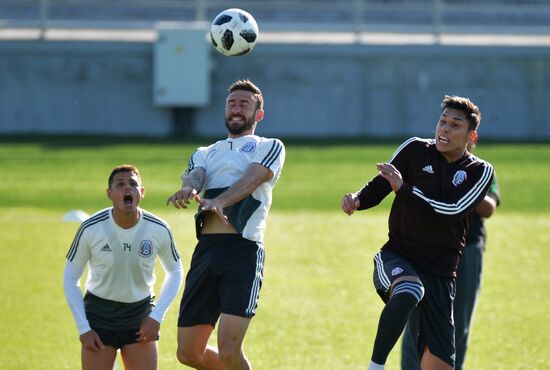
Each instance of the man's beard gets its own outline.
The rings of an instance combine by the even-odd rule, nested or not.
[[[244,123],[240,126],[237,127],[231,126],[229,122],[231,117],[226,117],[225,122],[225,124],[229,132],[233,135],[239,135],[251,128],[254,124],[254,120],[255,114],[251,118],[247,119],[243,116],[241,115],[236,115],[244,118]]]

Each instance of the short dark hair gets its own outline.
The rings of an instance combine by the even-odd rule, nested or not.
[[[252,92],[254,96],[257,101],[256,109],[260,109],[263,110],[264,101],[262,93],[260,89],[253,83],[247,79],[238,80],[231,84],[228,89],[229,93],[231,93],[237,90],[243,90],[247,91]]]
[[[481,117],[481,113],[479,109],[470,99],[463,97],[452,95],[445,95],[445,96],[441,104],[441,111],[447,108],[457,109],[465,112],[469,125],[470,131],[476,131],[480,125]]]
[[[113,178],[117,173],[124,172],[132,172],[137,175],[141,182],[141,176],[139,170],[136,166],[128,164],[123,164],[113,168],[109,177],[108,181],[108,185],[109,189],[112,183],[113,179]]]

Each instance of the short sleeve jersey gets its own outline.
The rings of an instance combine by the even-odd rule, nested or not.
[[[158,255],[164,267],[179,263],[180,258],[169,227],[165,221],[148,212],[141,210],[140,218],[137,224],[131,228],[127,229],[122,228],[115,223],[112,214],[112,207],[99,211],[81,224],[66,257],[70,261],[82,267],[88,265],[88,272],[86,284],[86,289],[98,297],[119,302],[129,303],[136,302],[154,295],[153,289],[156,278],[154,272],[155,260]]]
[[[464,156],[449,164],[437,148],[433,139],[422,139],[413,137],[402,144],[396,151],[390,161],[401,173],[404,183],[396,194],[389,217],[389,239],[382,249],[390,250],[403,256],[419,271],[439,276],[455,277],[459,259],[465,243],[466,231],[474,210],[488,192],[493,180],[493,167],[488,163],[465,151]],[[360,209],[369,208],[377,204],[392,191],[388,181],[378,175],[359,192]]]
[[[198,167],[204,168],[206,172],[205,180],[202,191],[204,198],[210,199],[215,197],[227,189],[241,178],[250,164],[257,163],[267,168],[273,173],[273,177],[259,186],[250,196],[223,210],[232,226],[247,239],[262,243],[265,231],[267,217],[272,201],[272,189],[279,178],[285,161],[285,148],[282,142],[278,139],[265,138],[254,135],[248,135],[240,137],[221,140],[207,147],[200,147],[190,157],[186,173]]]

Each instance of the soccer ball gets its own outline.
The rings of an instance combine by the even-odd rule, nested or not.
[[[216,50],[226,56],[237,56],[249,53],[255,47],[259,32],[257,24],[252,15],[245,11],[235,8],[231,8],[223,11],[216,16],[212,23],[210,33],[212,43]]]

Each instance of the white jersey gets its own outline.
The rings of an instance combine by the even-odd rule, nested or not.
[[[86,284],[86,289],[98,297],[119,302],[130,303],[138,301],[154,295],[153,289],[156,278],[154,272],[155,261],[157,254],[164,266],[171,267],[180,263],[180,257],[175,245],[170,229],[165,221],[152,214],[141,209],[139,222],[131,228],[127,229],[122,228],[116,224],[112,216],[112,207],[98,212],[82,223],[67,254],[67,259],[78,266],[83,267],[88,263],[88,274]]]
[[[260,137],[255,135],[248,135],[240,137],[221,140],[207,147],[200,147],[191,155],[186,173],[197,167],[201,167],[207,170],[202,192],[204,198],[213,198],[228,188],[241,178],[248,167],[252,163],[259,163],[272,171],[273,176],[270,180],[263,183],[248,197],[233,205],[223,209],[231,224],[244,238],[258,242],[262,242],[266,226],[266,218],[272,202],[272,190],[281,173],[285,158],[285,149],[283,144],[280,140]]]

